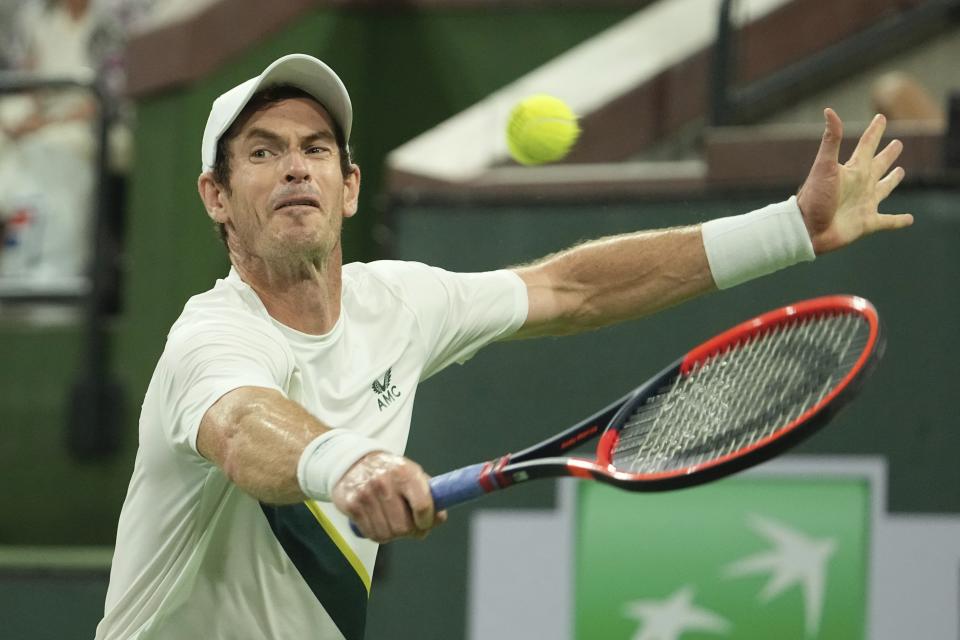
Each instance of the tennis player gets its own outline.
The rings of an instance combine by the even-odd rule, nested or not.
[[[274,62],[260,75],[226,92],[213,103],[202,141],[199,194],[211,219],[220,227],[233,267],[211,290],[191,298],[171,330],[143,402],[138,455],[120,520],[104,615],[97,639],[272,638],[363,638],[366,603],[378,544],[405,536],[422,537],[447,518],[434,510],[425,471],[403,455],[418,383],[453,363],[463,363],[484,345],[499,340],[574,333],[645,315],[715,289],[721,289],[842,247],[872,232],[911,225],[911,215],[879,215],[878,204],[902,181],[903,169],[890,169],[902,148],[896,140],[877,153],[885,121],[879,116],[869,125],[849,163],[837,164],[842,122],[827,109],[825,135],[809,176],[797,196],[750,213],[690,227],[637,233],[586,243],[522,268],[460,275],[414,262],[341,263],[341,225],[356,213],[362,173],[347,151],[352,127],[351,102],[343,83],[326,64],[306,55],[288,55]],[[351,518],[368,539],[351,534]]]

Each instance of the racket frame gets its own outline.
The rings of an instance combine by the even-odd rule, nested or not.
[[[533,479],[569,476],[596,480],[628,490],[648,492],[678,489],[709,482],[753,466],[778,455],[810,436],[831,420],[858,392],[883,355],[885,342],[877,311],[870,302],[857,296],[833,295],[798,302],[760,315],[723,332],[690,351],[638,388],[569,429],[515,454],[508,454],[481,465],[478,481],[486,493]],[[690,373],[696,366],[736,346],[762,330],[770,330],[787,323],[825,313],[841,313],[846,308],[866,319],[869,325],[868,339],[858,359],[840,382],[820,401],[797,418],[756,443],[727,455],[698,465],[656,473],[635,473],[617,470],[611,462],[620,429],[637,406],[659,391],[670,379]],[[564,457],[562,453],[598,437],[596,458]]]

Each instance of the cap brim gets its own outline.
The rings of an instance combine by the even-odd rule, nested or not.
[[[258,76],[247,81],[225,93],[215,100],[205,129],[202,144],[202,162],[204,170],[210,170],[215,162],[216,146],[221,135],[230,127],[254,94],[261,90],[272,86],[287,85],[298,87],[318,100],[343,131],[345,141],[349,141],[352,127],[352,107],[349,95],[344,84],[333,70],[319,59],[303,54],[290,54],[275,61]]]

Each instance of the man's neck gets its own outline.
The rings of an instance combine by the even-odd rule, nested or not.
[[[234,266],[243,281],[255,291],[271,317],[283,324],[298,331],[313,335],[323,335],[331,331],[339,318],[341,307],[342,273],[342,255],[339,245],[322,264],[301,263],[297,264],[269,265],[258,259],[237,260],[236,256],[230,256]]]

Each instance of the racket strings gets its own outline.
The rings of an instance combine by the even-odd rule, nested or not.
[[[773,435],[822,401],[850,371],[860,358],[869,340],[869,324],[854,313],[812,317],[758,332],[730,349],[696,365],[688,375],[679,377],[656,393],[630,415],[623,427],[612,460],[616,469],[637,473],[653,473],[693,467],[749,447]]]
[[[721,358],[713,362],[716,366],[708,370],[698,363],[690,375],[677,379],[659,395],[656,402],[640,407],[621,431],[617,452],[623,454],[632,446],[636,451],[631,467],[636,467],[638,461],[645,460],[649,463],[664,457],[667,451],[664,443],[671,443],[674,448],[694,448],[692,440],[698,436],[705,437],[716,432],[718,420],[712,419],[718,411],[723,411],[725,401],[731,411],[740,411],[755,405],[755,389],[749,389],[750,393],[737,395],[723,393],[731,386],[729,358]],[[772,340],[762,340],[766,335],[762,333],[751,337],[740,345],[742,376],[756,375],[758,367],[773,344]],[[713,375],[712,387],[721,392],[707,395],[706,375]],[[688,427],[694,423],[704,425],[699,435]],[[639,423],[648,423],[648,427],[641,432],[634,427]],[[655,438],[649,438],[645,435],[652,431],[659,435]]]

